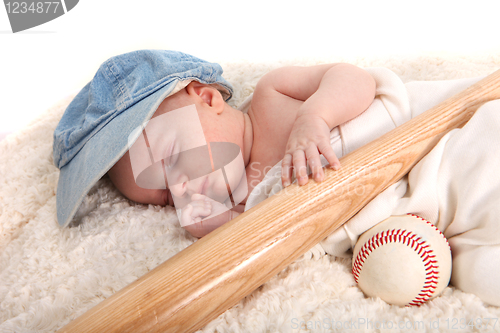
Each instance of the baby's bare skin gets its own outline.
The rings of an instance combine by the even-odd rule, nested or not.
[[[262,180],[269,169],[282,159],[282,181],[284,186],[289,186],[294,169],[299,186],[308,182],[306,165],[310,165],[313,179],[318,182],[323,180],[324,174],[320,160],[321,153],[334,169],[340,168],[340,164],[329,143],[330,130],[362,113],[371,103],[375,95],[375,82],[369,74],[360,68],[346,64],[326,64],[312,67],[286,67],[275,70],[263,76],[256,86],[248,113],[244,114],[225,103],[221,95],[215,88],[193,81],[184,89],[164,101],[157,111],[158,115],[192,103],[196,105],[205,137],[207,142],[232,142],[239,146],[243,156],[249,193]],[[193,201],[184,210],[181,218],[191,224],[183,227],[195,237],[201,237],[233,218],[243,211],[246,198],[233,210],[208,219],[201,219],[210,215],[217,205],[207,197],[195,192],[189,192]],[[172,203],[170,190],[146,190],[138,188],[131,174],[130,160],[126,154],[109,172],[110,178],[120,191],[130,199],[138,202],[165,205]]]

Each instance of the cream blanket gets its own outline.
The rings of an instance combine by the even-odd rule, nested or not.
[[[71,97],[60,102],[27,127],[0,142],[0,332],[53,332],[195,241],[179,225],[173,208],[138,205],[123,198],[105,178],[96,185],[86,198],[77,218],[79,225],[61,229],[57,226],[55,196],[58,173],[52,162],[52,133]],[[483,325],[481,331],[498,331],[500,323],[493,327],[494,319],[500,317],[500,308],[486,305],[476,296],[451,287],[445,290],[444,295],[418,308],[399,308],[375,299],[367,299],[356,286],[350,270],[350,259],[325,255],[317,260],[302,259],[293,263],[253,293],[207,325],[202,332],[290,332],[307,331],[322,332],[332,328],[348,332],[401,331],[397,327],[415,331],[469,332],[478,331],[478,325]],[[489,74],[500,67],[500,57],[483,56],[469,57],[440,57],[429,55],[415,58],[354,59],[337,57],[328,59],[302,59],[270,64],[230,63],[222,64],[227,78],[235,87],[236,94],[231,102],[236,108],[252,92],[258,79],[269,70],[280,66],[293,64],[308,65],[329,62],[349,62],[362,67],[387,67],[403,81],[459,79]],[[475,328],[461,324],[474,320]],[[350,238],[343,246],[350,248]]]

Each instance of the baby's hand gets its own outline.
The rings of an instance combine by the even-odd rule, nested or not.
[[[216,216],[228,210],[228,209],[225,205],[206,196],[201,194],[193,194],[191,197],[191,202],[182,210],[181,217],[181,225],[184,226],[200,222],[211,215],[215,217]]]
[[[192,201],[182,209],[181,216],[181,226],[185,226],[200,222],[202,221],[202,219],[208,216],[212,213],[212,207],[211,203],[207,200],[205,200],[205,196],[198,194],[194,194],[191,198]]]
[[[290,136],[287,143],[285,155],[282,161],[282,183],[284,187],[290,185],[291,181],[293,166],[299,185],[304,185],[308,183],[307,164],[308,163],[312,172],[314,180],[318,182],[323,181],[324,175],[320,158],[320,152],[326,159],[332,168],[336,170],[340,168],[340,163],[333,150],[330,145],[330,130],[326,122],[319,116],[309,114],[307,115],[299,115],[296,120],[292,128]]]
[[[210,198],[200,194],[193,194],[191,198],[192,202],[183,209],[181,216],[182,221],[181,226],[192,235],[199,238],[204,236],[213,230],[226,223],[239,214],[230,210],[223,204]],[[188,206],[192,206],[189,209]],[[189,224],[185,224],[186,221]]]

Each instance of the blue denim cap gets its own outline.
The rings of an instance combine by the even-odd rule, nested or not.
[[[133,131],[151,118],[163,100],[181,89],[191,81],[195,80],[199,82],[212,85],[218,89],[226,101],[231,99],[233,88],[221,75],[223,71],[220,65],[208,62],[190,55],[176,51],[156,50],[139,50],[110,58],[101,65],[93,79],[80,91],[67,108],[54,132],[53,155],[54,163],[60,170],[57,192],[57,218],[60,226],[66,226],[71,222],[81,203],[91,188],[127,151],[129,147],[128,137]]]

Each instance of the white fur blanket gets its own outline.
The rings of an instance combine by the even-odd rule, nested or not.
[[[78,214],[79,225],[64,229],[58,227],[56,221],[55,191],[59,172],[52,163],[52,133],[70,98],[60,102],[23,130],[0,141],[0,332],[53,332],[195,241],[179,226],[174,209],[134,204],[122,197],[106,179],[102,179],[89,194]],[[250,295],[206,326],[202,332],[270,332],[327,331],[332,328],[341,331],[395,331],[441,331],[446,332],[499,331],[500,308],[485,305],[478,297],[448,287],[443,295],[420,307],[404,308],[389,305],[379,300],[366,298],[356,286],[350,271],[350,259],[341,259],[324,255],[318,260],[301,259],[292,264]],[[396,73],[403,81],[457,79],[489,74],[500,67],[500,56],[446,57],[428,55],[414,58],[346,59],[306,59],[268,64],[224,63],[225,76],[234,86],[236,92],[231,104],[236,107],[252,92],[258,79],[269,70],[284,65],[296,64],[307,65],[328,62],[349,62],[362,67],[387,67]]]

